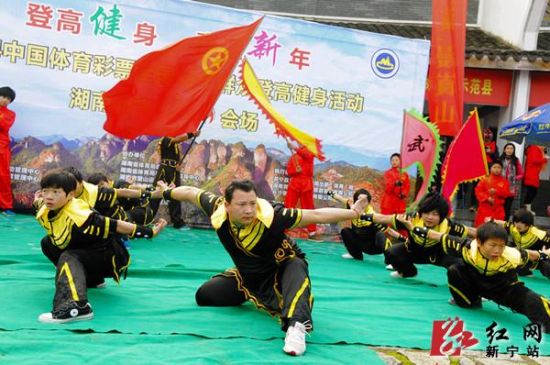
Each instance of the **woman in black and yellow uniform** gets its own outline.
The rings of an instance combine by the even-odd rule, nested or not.
[[[463,259],[447,269],[448,284],[454,303],[461,307],[470,308],[481,308],[482,304],[481,297],[491,300],[501,306],[507,307],[526,316],[533,322],[540,324],[546,333],[550,333],[550,301],[526,287],[519,279],[517,275],[518,268],[524,267],[529,261],[538,262],[547,262],[550,249],[543,251],[538,251],[519,249],[506,246],[508,235],[504,228],[492,222],[486,223],[477,228],[477,239],[469,240],[455,237],[425,228],[413,227],[411,222],[407,223],[417,235],[441,242],[443,250],[447,254]]]
[[[201,133],[197,131],[193,133],[187,133],[173,138],[169,137],[163,137],[158,141],[157,150],[160,156],[160,164],[152,185],[156,186],[157,182],[163,181],[168,185],[181,186],[181,179],[179,170],[182,156],[181,155],[180,143],[197,136]],[[181,203],[176,201],[169,201],[168,204],[170,218],[174,228],[180,228],[185,224],[182,218]],[[153,210],[153,214],[156,215],[160,202],[155,200],[150,205]]]
[[[399,231],[406,230],[409,235],[407,242],[394,244],[385,251],[386,263],[392,265],[395,271],[390,274],[395,277],[415,277],[418,271],[414,264],[432,264],[438,266],[448,267],[458,260],[444,253],[438,241],[420,237],[405,226],[397,219],[398,215],[385,215],[375,214],[363,214],[362,219],[381,224],[385,224]],[[414,227],[426,227],[440,232],[462,237],[475,235],[475,229],[453,222],[447,218],[449,211],[448,203],[442,196],[436,193],[428,193],[419,203],[417,211],[411,218]]]
[[[183,186],[163,191],[163,197],[168,199],[193,203],[202,209],[210,218],[213,226],[222,244],[231,257],[236,267],[214,277],[200,287],[196,294],[197,304],[203,306],[237,306],[248,300],[252,301],[256,306],[280,317],[282,321],[282,329],[286,331],[284,351],[292,355],[302,355],[306,350],[305,338],[306,330],[311,328],[311,312],[313,300],[305,255],[298,247],[292,239],[285,234],[285,230],[314,223],[335,223],[339,221],[357,218],[364,209],[367,203],[366,199],[361,199],[350,209],[326,208],[311,210],[286,208],[281,204],[273,204],[257,197],[255,185],[250,181],[234,181],[225,190],[224,196],[218,196],[190,186]]]
[[[359,219],[353,219],[351,222],[351,227],[342,228],[340,233],[344,244],[349,254],[343,254],[342,258],[352,258],[358,260],[363,260],[363,253],[370,255],[382,254],[387,249],[391,246],[391,241],[386,237],[385,233],[395,238],[400,242],[406,241],[406,238],[387,226]],[[362,196],[366,197],[369,203],[363,212],[366,214],[374,214],[374,209],[371,204],[372,197],[368,190],[362,188],[355,191],[353,195],[353,200],[344,197],[330,190],[327,193],[331,198],[343,204],[347,209]]]
[[[521,249],[541,250],[544,248],[550,248],[550,235],[546,232],[534,226],[534,217],[532,213],[525,209],[518,209],[513,216],[512,223],[497,220],[493,221],[504,227],[508,233],[515,247]],[[550,262],[546,261],[532,263],[519,270],[519,275],[530,275],[534,269],[538,269],[545,277],[550,278]]]
[[[93,319],[93,312],[87,300],[87,288],[91,282],[101,282],[107,277],[112,277],[118,282],[121,275],[125,274],[130,261],[128,251],[113,237],[115,233],[147,238],[156,235],[167,223],[161,220],[153,229],[105,217],[91,210],[89,204],[82,200],[74,198],[77,183],[74,175],[62,170],[48,172],[41,180],[41,203],[36,218],[48,235],[47,243],[43,240],[42,245],[48,244],[55,249],[44,251],[57,269],[55,283],[56,287],[52,312],[41,314],[39,320],[46,323],[62,323],[75,320]]]

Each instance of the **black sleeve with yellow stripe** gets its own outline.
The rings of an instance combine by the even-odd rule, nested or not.
[[[464,238],[468,235],[468,231],[465,225],[460,224],[450,221],[449,222],[449,230],[448,234],[452,236],[454,236]]]
[[[444,250],[445,254],[456,257],[463,257],[463,250],[467,250],[468,245],[470,241],[464,238],[460,237],[452,236],[448,234],[444,234],[441,238],[441,242],[443,250]]]
[[[93,208],[99,210],[103,210],[111,208],[115,205],[117,198],[116,189],[110,188],[100,187],[102,188],[98,188],[98,193],[97,198],[95,204]]]
[[[273,208],[274,208],[274,217],[272,227],[282,230],[291,229],[297,226],[301,222],[302,218],[302,210],[294,208],[287,208],[280,204],[275,204]]]
[[[82,226],[78,227],[78,229],[82,234],[93,237],[97,237],[102,239],[106,239],[110,233],[115,233],[117,226],[117,220],[106,217],[94,212],[89,215],[89,217]]]
[[[209,218],[213,213],[224,200],[224,198],[222,197],[206,191],[200,191],[197,196],[197,204],[206,214]]]

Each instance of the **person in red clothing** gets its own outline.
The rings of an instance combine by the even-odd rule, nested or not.
[[[504,207],[505,201],[511,194],[508,180],[502,175],[502,163],[497,160],[491,166],[489,175],[482,178],[475,189],[475,193],[479,203],[477,212],[474,223],[474,227],[478,227],[485,222],[485,218],[489,217],[499,220],[504,220],[505,216],[505,209]]]
[[[529,145],[526,150],[525,170],[523,179],[524,193],[525,191],[523,203],[526,209],[532,213],[531,204],[537,194],[540,183],[540,172],[548,161],[548,156],[545,155],[542,147],[535,145]]]
[[[314,156],[306,147],[297,145],[287,138],[287,145],[292,153],[288,161],[286,169],[289,180],[287,192],[284,203],[284,206],[288,208],[296,208],[299,200],[302,209],[314,209],[313,193],[314,187],[313,179],[314,171]],[[316,224],[307,225],[308,237],[311,240],[318,240],[316,234]]]
[[[410,183],[408,173],[400,171],[401,163],[400,153],[393,153],[390,158],[391,168],[384,173],[384,191],[381,202],[381,214],[389,215],[390,214],[397,214],[404,213],[406,209],[408,196],[410,189]]]
[[[13,200],[11,187],[10,164],[11,155],[10,146],[9,130],[15,121],[16,115],[12,110],[8,109],[8,105],[15,100],[15,94],[14,90],[6,86],[0,88],[0,211],[10,214],[13,207]]]

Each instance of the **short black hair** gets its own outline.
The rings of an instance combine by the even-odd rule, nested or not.
[[[394,158],[392,157],[397,157],[401,159],[401,157],[399,153],[394,153],[390,156],[390,160]]]
[[[70,166],[63,169],[63,170],[73,175],[79,184],[83,182],[83,176],[81,172],[76,168],[74,166]]]
[[[94,173],[88,176],[87,181],[88,182],[92,184],[97,185],[101,182],[109,182],[109,180],[107,176],[103,173],[99,172],[95,173]]]
[[[5,86],[4,87],[0,87],[0,96],[2,96],[6,97],[11,100],[12,103],[14,101],[16,96],[15,92],[11,87]]]
[[[490,169],[493,165],[497,164],[501,166],[502,168],[503,166],[503,164],[501,160],[499,159],[495,159],[490,165]]]
[[[363,194],[367,196],[368,202],[370,203],[372,199],[372,197],[369,191],[363,188],[360,188],[355,191],[353,195],[353,201],[355,202],[358,200],[359,196]]]
[[[447,201],[443,196],[438,193],[434,192],[429,192],[422,198],[418,205],[417,212],[420,214],[429,212],[435,210],[437,211],[439,215],[441,220],[447,218],[449,211],[449,205]]]
[[[60,169],[48,171],[42,178],[40,184],[41,189],[50,188],[61,188],[67,194],[71,192],[76,190],[77,183],[76,178],[72,174]]]
[[[479,244],[484,244],[487,240],[492,239],[499,239],[507,242],[508,238],[508,234],[505,228],[499,225],[494,222],[488,222],[481,225],[477,228],[477,232],[476,237]]]
[[[512,218],[513,223],[519,222],[531,226],[534,224],[534,218],[532,213],[524,208],[519,208],[514,214]]]
[[[238,180],[240,181],[235,180],[237,181],[232,181],[227,187],[225,190],[224,195],[226,202],[231,203],[233,196],[235,190],[240,190],[246,192],[254,191],[254,192],[257,196],[257,192],[255,184],[250,180]]]

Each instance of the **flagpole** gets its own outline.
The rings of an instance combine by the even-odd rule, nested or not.
[[[197,137],[197,136],[195,133],[194,135],[189,145],[189,146],[182,157],[180,159],[178,164],[181,164],[185,158],[188,154],[192,147]],[[197,131],[200,131],[208,118],[207,116],[201,123],[198,128]]]
[[[403,114],[402,131],[400,147],[399,167],[399,180],[401,180],[402,170],[402,159],[403,153],[402,149],[403,147],[403,142],[405,130],[405,121],[406,111],[407,110],[403,109]],[[402,185],[400,185],[399,187],[399,191],[400,197],[402,194]],[[391,165],[391,160],[390,163]]]

